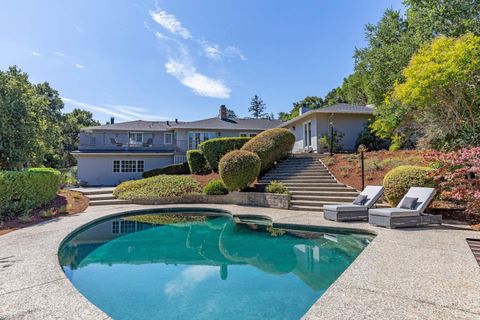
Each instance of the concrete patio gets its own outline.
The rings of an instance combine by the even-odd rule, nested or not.
[[[452,226],[392,230],[373,227],[365,223],[338,223],[324,220],[320,213],[227,205],[189,205],[145,206],[122,205],[89,207],[86,212],[75,216],[63,217],[9,233],[0,237],[0,319],[109,319],[106,315],[78,293],[65,276],[58,262],[57,251],[62,240],[75,229],[92,220],[126,211],[159,207],[204,207],[228,209],[233,215],[256,214],[270,217],[274,223],[281,224],[346,227],[373,231],[378,235],[372,242],[343,274],[311,308],[303,318],[311,319],[480,319],[480,269],[465,239],[470,238],[480,239],[480,233]]]

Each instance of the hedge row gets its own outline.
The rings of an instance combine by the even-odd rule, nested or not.
[[[427,167],[411,166],[406,165],[397,167],[389,171],[385,176],[383,181],[383,185],[385,189],[384,194],[390,205],[396,206],[411,187],[429,187],[433,186],[433,182],[429,174],[432,169]]]
[[[147,178],[163,174],[172,175],[174,175],[189,174],[190,172],[189,166],[187,162],[184,163],[174,164],[159,168],[143,172],[142,176],[143,178]]]
[[[200,150],[188,150],[186,156],[187,162],[189,166],[191,174],[192,173],[198,173],[210,170],[210,168],[203,154]]]
[[[261,172],[264,172],[271,168],[275,162],[287,158],[291,152],[295,141],[295,135],[287,129],[283,128],[274,128],[263,132],[254,137],[243,146],[241,150],[244,150],[252,152],[258,155],[261,160]]]
[[[25,171],[0,171],[0,220],[13,217],[22,214],[27,214],[34,209],[50,202],[54,199],[61,183],[61,175],[59,171],[48,168],[32,168]]]
[[[244,144],[251,139],[248,137],[227,137],[223,138],[219,138],[211,139],[201,143],[199,146],[211,169],[218,173],[218,165],[221,157],[231,151],[241,149]]]
[[[246,188],[254,182],[260,172],[261,162],[260,158],[255,153],[243,150],[234,150],[222,157],[219,164],[219,173],[221,178],[227,189],[231,191],[242,190]]]

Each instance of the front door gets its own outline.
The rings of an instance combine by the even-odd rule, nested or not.
[[[304,123],[304,134],[303,138],[304,144],[304,148],[308,148],[312,147],[311,138],[312,137],[311,132],[311,121]]]

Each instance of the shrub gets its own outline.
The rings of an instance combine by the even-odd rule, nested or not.
[[[271,181],[266,187],[266,192],[271,193],[285,194],[289,194],[289,192],[287,188],[285,187],[283,183],[273,180],[275,181]]]
[[[219,165],[219,172],[220,176],[228,190],[234,191],[235,190],[242,190],[244,189],[254,182],[260,171],[261,163],[259,156],[252,152],[241,150],[236,150],[228,153],[221,158]]]
[[[61,180],[60,172],[49,168],[33,168],[25,171],[0,171],[0,219],[9,218],[22,214],[27,214],[35,208],[48,203],[54,199],[59,188]]]
[[[199,146],[209,166],[216,172],[218,171],[218,165],[221,157],[231,151],[241,149],[246,142],[251,139],[248,137],[226,137],[224,138],[219,138],[211,139],[201,143]]]
[[[143,178],[147,178],[163,174],[172,175],[174,175],[189,174],[190,172],[189,166],[187,162],[184,163],[174,164],[155,169],[150,170],[143,172],[142,176]]]
[[[113,193],[117,198],[129,200],[142,199],[152,200],[165,197],[177,197],[189,194],[197,194],[202,192],[200,184],[193,178],[189,176],[175,175],[160,175],[139,180],[135,180],[123,182],[114,189]]]
[[[261,171],[264,172],[267,170],[277,161],[287,158],[291,152],[295,141],[295,135],[287,129],[281,128],[274,128],[263,132],[254,137],[243,146],[241,150],[253,152],[257,154],[261,160]]]
[[[228,191],[222,180],[218,179],[209,182],[205,185],[204,189],[204,193],[208,195],[223,195],[228,194]]]
[[[385,197],[392,206],[396,206],[406,193],[411,187],[419,187],[432,186],[432,180],[429,176],[431,169],[427,167],[413,166],[400,166],[391,170],[385,175],[383,183],[385,190]]]
[[[200,150],[188,150],[186,156],[189,167],[191,173],[197,173],[205,171],[209,169],[209,167],[203,154]]]

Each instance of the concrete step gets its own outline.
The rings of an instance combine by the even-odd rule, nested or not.
[[[292,174],[288,175],[272,174],[268,174],[270,175],[265,175],[260,179],[302,179],[307,180],[326,179],[332,179],[334,178],[330,175],[298,175]]]
[[[343,188],[343,185],[335,181],[325,182],[304,182],[288,181],[286,182],[282,182],[287,188],[294,187],[302,187],[300,188],[307,187],[330,187],[334,188],[340,186]],[[265,182],[262,184],[267,184],[270,182]]]
[[[304,169],[296,168],[287,169],[283,168],[275,168],[268,172],[276,172],[295,173],[328,173],[330,172],[326,169],[322,168],[308,168]]]
[[[293,205],[289,208],[292,210],[312,211],[317,212],[323,212],[323,208],[322,207],[306,206],[297,205]]]
[[[83,188],[74,188],[70,190],[80,192],[83,194],[87,196],[90,195],[107,194],[111,194],[115,188],[113,187],[101,187],[97,188],[93,187],[87,187]]]
[[[116,199],[113,195],[112,193],[108,194],[95,194],[87,195],[87,199],[88,197],[90,201],[101,200],[105,200]]]
[[[323,177],[321,178],[315,178],[311,179],[303,178],[274,178],[276,179],[268,178],[263,178],[259,181],[262,182],[270,182],[274,180],[279,181],[285,183],[293,182],[296,183],[330,183],[336,183],[335,179],[331,177]]]
[[[316,171],[308,172],[298,171],[294,172],[276,171],[272,171],[267,173],[263,176],[290,176],[307,177],[326,176],[332,176],[329,172],[323,171],[325,172],[320,172]]]
[[[110,205],[125,204],[131,203],[130,201],[126,200],[114,199],[110,199],[112,200],[98,200],[90,201],[90,206],[106,205]]]
[[[293,205],[302,206],[319,207],[323,207],[323,205],[330,204],[351,204],[352,201],[340,202],[342,201],[323,201],[303,200],[291,200],[291,204]]]
[[[358,194],[358,192],[348,189],[344,191],[343,192],[339,190],[318,191],[304,190],[306,189],[298,190],[293,190],[289,189],[290,193],[294,196],[322,196],[326,197],[333,196],[338,196],[351,197],[355,198]]]
[[[328,186],[321,187],[303,186],[289,186],[288,188],[290,192],[300,192],[304,193],[307,192],[319,192],[340,193],[353,193],[357,194],[356,190],[352,188],[345,186],[341,184],[328,184]]]
[[[352,203],[355,199],[355,197],[349,196],[329,196],[321,195],[323,196],[313,195],[300,195],[296,194],[298,195],[292,195],[291,200],[294,201],[305,201],[330,202],[334,202],[338,201],[340,203]]]

